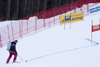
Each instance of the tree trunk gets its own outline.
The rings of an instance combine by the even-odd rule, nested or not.
[[[21,9],[20,16],[21,18],[25,17],[25,13],[24,15],[25,11],[25,0],[21,1],[23,2],[19,1],[22,3],[20,3],[20,7],[19,8]]]
[[[31,10],[31,16],[33,14],[33,10],[34,4],[34,0],[30,1],[32,2],[31,5],[32,3]]]
[[[2,0],[0,0],[0,18],[1,18],[3,13],[2,12]]]
[[[8,7],[7,11],[7,15],[6,20],[10,20],[10,6],[11,0],[8,0],[7,9]]]
[[[57,7],[57,3],[58,5],[57,1],[58,0],[54,0],[54,7]]]
[[[33,5],[34,11],[34,15],[36,12],[36,5],[35,0],[32,2],[34,3]]]
[[[37,14],[39,12],[40,0],[38,1],[38,5]]]
[[[61,5],[61,0],[59,0],[59,8]]]
[[[72,5],[73,1],[74,0],[71,0],[71,11],[73,8],[73,3]]]
[[[25,0],[24,12],[23,15],[26,16],[27,14],[27,0]]]
[[[68,6],[66,6],[66,13],[68,10]],[[66,4],[68,4],[68,0],[66,0]]]
[[[44,3],[44,10],[46,10],[47,6],[47,1],[49,0],[45,0]]]
[[[32,0],[29,0],[28,6],[27,11],[28,9],[28,15],[32,14],[31,13],[30,9]]]
[[[16,19],[18,19],[19,7],[19,0],[17,0],[17,8],[16,15]]]
[[[61,0],[59,0],[59,16],[61,12],[60,5],[61,7]]]

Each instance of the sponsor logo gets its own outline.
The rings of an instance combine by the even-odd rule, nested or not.
[[[83,17],[74,17],[76,18],[72,18],[72,20],[76,20],[83,19]]]
[[[93,29],[99,29],[100,28],[99,25],[97,26],[93,26]]]

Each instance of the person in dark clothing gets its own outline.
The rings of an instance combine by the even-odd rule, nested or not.
[[[15,62],[17,58],[17,56],[16,45],[18,41],[16,40],[12,42],[11,41],[11,46],[9,52],[9,56],[6,62],[6,63],[10,63],[9,62],[11,58],[13,54],[14,56],[13,62]]]

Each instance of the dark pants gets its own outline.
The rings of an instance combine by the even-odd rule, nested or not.
[[[15,62],[17,58],[17,54],[13,52],[9,52],[9,56],[6,62],[7,64],[9,62],[12,56],[13,55],[14,55],[14,59],[13,62]]]

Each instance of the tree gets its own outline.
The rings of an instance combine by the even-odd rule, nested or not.
[[[0,17],[2,17],[2,0],[0,0]]]
[[[6,20],[10,20],[10,6],[11,0],[8,0],[7,7],[8,5],[7,10],[7,15]]]
[[[58,7],[63,5],[66,4],[66,0],[0,0],[0,20],[2,16],[4,20],[9,20],[22,18],[27,16],[25,15],[30,15],[41,12],[41,11],[50,9],[54,7]],[[67,0],[69,4],[70,3],[74,2],[77,0]]]
[[[19,7],[19,0],[17,0],[17,6],[16,15],[16,19],[18,19]]]
[[[34,0],[31,0],[31,16],[33,14],[34,10],[33,11],[34,7]]]
[[[38,2],[37,13],[39,12],[40,0],[38,0]]]
[[[47,6],[47,1],[49,0],[44,0],[44,10],[46,10]]]
[[[27,4],[28,0],[25,0],[24,5],[23,16],[26,16],[27,12]]]

